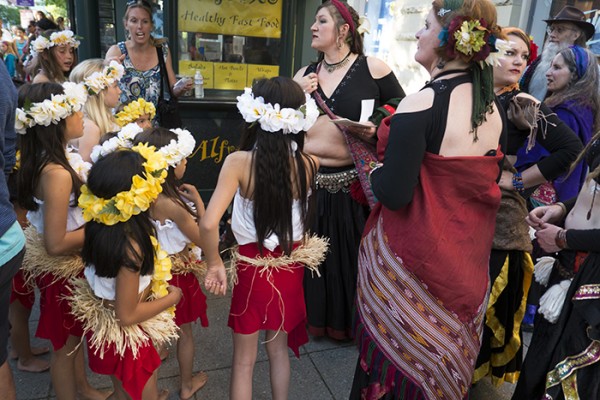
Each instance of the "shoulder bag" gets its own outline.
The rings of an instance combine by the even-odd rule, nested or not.
[[[156,47],[159,61],[161,79],[160,94],[157,106],[158,125],[167,129],[176,128],[182,128],[182,121],[179,112],[177,97],[173,93],[168,80],[168,75],[161,46]],[[168,98],[165,98],[165,85],[167,89]]]

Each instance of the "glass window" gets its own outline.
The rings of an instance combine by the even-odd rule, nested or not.
[[[200,70],[204,78],[204,89],[225,90],[240,90],[251,85],[254,79],[279,75],[279,65],[281,42],[282,0],[178,0],[178,59],[179,75],[193,77],[196,70]]]

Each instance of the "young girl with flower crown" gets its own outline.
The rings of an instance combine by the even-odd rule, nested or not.
[[[153,344],[161,345],[177,336],[177,329],[173,320],[173,307],[182,299],[181,289],[169,285],[171,262],[156,240],[156,232],[147,211],[152,203],[158,197],[167,174],[167,164],[164,157],[152,147],[141,144],[130,149],[121,149],[100,157],[91,169],[87,185],[82,186],[79,203],[86,221],[85,238],[82,255],[85,266],[85,279],[74,280],[75,290],[70,298],[76,318],[82,322],[87,341],[90,368],[97,373],[110,375],[114,388],[113,397],[119,399],[150,400],[167,398],[168,392],[157,389],[157,369],[161,361]]]
[[[189,131],[181,129],[154,128],[145,130],[134,137],[133,144],[146,143],[157,148],[159,153],[164,155],[170,168],[161,193],[150,209],[151,219],[157,231],[157,238],[160,245],[170,256],[173,262],[173,277],[171,284],[180,288],[183,292],[183,298],[175,312],[175,321],[180,329],[177,345],[177,357],[180,369],[181,385],[180,399],[189,399],[207,382],[207,375],[203,371],[193,376],[194,340],[191,324],[199,319],[204,327],[208,326],[206,298],[195,274],[200,273],[200,248],[196,246],[200,241],[198,222],[204,214],[205,210],[203,202],[196,188],[189,184],[178,184],[183,177],[187,163],[186,159],[194,150],[195,140]]]
[[[75,51],[80,43],[74,36],[73,32],[69,30],[58,31],[56,30],[49,30],[40,34],[31,44],[31,49],[32,58],[31,62],[27,67],[27,73],[33,77],[33,83],[52,82],[61,83],[66,81],[70,71],[77,62]]]
[[[70,80],[77,83],[83,83],[87,89],[89,97],[84,107],[84,134],[78,141],[78,149],[79,153],[85,161],[90,161],[90,154],[93,147],[99,143],[102,135],[119,129],[112,111],[119,103],[120,90],[118,83],[124,72],[122,65],[113,60],[109,65],[105,65],[103,59],[88,59],[77,65],[70,74]]]
[[[134,122],[143,129],[150,128],[152,127],[152,121],[156,113],[156,109],[153,103],[147,101],[142,98],[138,98],[137,100],[133,100],[125,104],[121,104],[116,111],[116,121],[118,125],[122,127],[133,122]]]
[[[57,398],[64,399],[75,399],[78,392],[81,397],[103,399],[107,396],[90,387],[86,379],[82,352],[76,350],[82,334],[81,326],[76,323],[71,313],[70,303],[63,299],[70,291],[69,279],[82,274],[83,266],[78,252],[83,244],[83,220],[81,210],[77,208],[76,199],[89,167],[77,154],[67,153],[67,141],[81,137],[83,130],[83,117],[81,111],[87,95],[83,86],[68,82],[63,85],[53,83],[25,85],[19,89],[19,106],[16,117],[16,131],[21,134],[21,167],[18,173],[18,200],[20,205],[29,211],[27,217],[31,225],[25,231],[27,239],[27,250],[23,265],[25,276],[36,283],[40,291],[40,315],[36,336],[52,341],[53,350],[50,367],[52,382]]]
[[[216,188],[204,216],[200,221],[200,240],[208,268],[204,286],[213,294],[225,294],[227,287],[225,268],[219,253],[219,222],[233,198],[232,229],[240,248],[234,256],[236,275],[228,324],[233,330],[233,357],[230,399],[252,399],[252,376],[257,354],[257,340],[261,330],[266,331],[266,348],[269,359],[272,395],[273,399],[287,399],[290,376],[289,346],[298,357],[298,347],[308,341],[303,288],[304,266],[315,270],[323,259],[327,245],[323,240],[305,237],[310,218],[310,198],[314,189],[313,180],[319,163],[317,158],[303,152],[305,133],[320,115],[315,103],[291,78],[278,77],[266,80],[261,80],[239,97],[237,106],[247,124],[242,139],[241,150],[228,156],[223,165]]]

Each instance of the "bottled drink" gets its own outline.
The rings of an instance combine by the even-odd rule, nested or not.
[[[204,97],[203,77],[200,70],[196,70],[194,78],[194,84],[195,98],[199,99]]]

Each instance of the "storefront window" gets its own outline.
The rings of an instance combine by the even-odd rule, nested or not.
[[[255,79],[279,75],[279,63],[281,47],[282,0],[178,0],[178,12],[179,75],[193,77],[196,70],[200,70],[204,78],[204,89],[227,90],[243,90],[245,86],[250,86]]]

